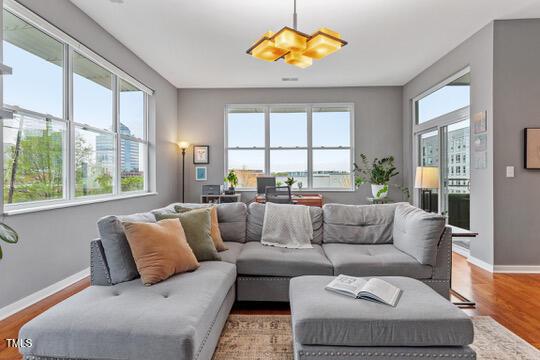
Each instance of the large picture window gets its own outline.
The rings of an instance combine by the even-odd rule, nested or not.
[[[352,169],[353,155],[352,141],[353,127],[353,104],[291,104],[289,105],[228,105],[226,111],[226,171],[235,170],[239,179],[238,188],[248,190],[256,189],[256,176],[268,175],[275,176],[278,184],[283,184],[288,177],[293,177],[297,182],[293,185],[293,189],[344,190],[353,189]]]
[[[3,188],[4,192],[3,202],[7,210],[81,201],[95,197],[113,197],[131,193],[148,191],[147,176],[148,153],[147,114],[147,99],[151,91],[121,71],[91,51],[86,51],[83,46],[73,46],[72,39],[50,25],[44,25],[37,16],[24,10],[16,11],[6,4],[3,13],[3,47],[5,64],[13,68],[13,75],[4,76],[4,107],[13,112],[13,119],[4,119],[3,124],[4,176]]]

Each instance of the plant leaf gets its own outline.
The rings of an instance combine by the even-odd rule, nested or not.
[[[7,225],[3,223],[0,223],[0,239],[8,243],[14,244],[18,242],[18,235],[16,231]]]
[[[0,246],[0,259],[2,259],[3,255],[2,249]]]
[[[376,195],[378,195],[375,197],[380,198],[383,194],[388,192],[388,185],[386,184],[384,184],[383,188],[382,188],[378,191]]]

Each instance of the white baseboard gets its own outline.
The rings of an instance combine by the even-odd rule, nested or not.
[[[468,260],[468,262],[481,268],[492,273],[494,272],[494,267],[493,265],[486,262],[475,257],[469,255]]]
[[[540,265],[495,265],[494,270],[495,273],[522,273],[539,274],[540,272]]]
[[[87,268],[81,271],[47,287],[23,298],[0,309],[0,320],[4,319],[36,303],[53,294],[90,275],[90,269]]]
[[[452,251],[467,258],[469,258],[470,254],[470,252],[469,250],[457,245],[453,244],[452,247]]]

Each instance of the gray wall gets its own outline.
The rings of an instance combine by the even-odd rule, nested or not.
[[[403,93],[403,154],[412,154],[412,99],[465,67],[470,66],[471,72],[471,114],[487,110],[488,124],[488,169],[471,169],[471,229],[481,234],[471,243],[471,256],[489,264],[493,264],[494,221],[493,204],[493,78],[493,23],[491,23],[443,57],[404,86]],[[409,184],[413,184],[412,156],[408,155],[404,159],[405,176]]]
[[[224,173],[224,109],[226,104],[249,104],[337,102],[349,102],[355,104],[355,152],[357,160],[360,153],[366,153],[371,156],[395,155],[398,169],[402,169],[402,113],[401,104],[402,94],[401,87],[353,87],[349,88],[301,88],[279,89],[182,89],[178,90],[179,128],[178,138],[194,144],[210,144],[210,163],[208,167],[208,184],[222,184]],[[370,193],[370,186],[366,185],[355,192],[324,192],[325,202],[365,203]],[[192,152],[186,154],[186,201],[199,201],[202,182],[194,182],[194,166],[192,162]],[[243,201],[250,200],[255,193],[243,193]],[[390,196],[401,200],[401,192],[395,190]],[[401,178],[397,177],[394,182],[401,185]]]
[[[523,128],[528,127],[540,127],[540,20],[525,20],[496,21],[494,31],[494,139],[495,224],[495,265],[540,265],[540,194],[538,190],[540,183],[540,172],[536,170],[525,170],[523,163]],[[505,178],[505,166],[515,166],[515,178]]]
[[[156,187],[159,195],[134,199],[113,201],[104,203],[5,217],[5,222],[16,229],[20,235],[20,243],[15,245],[3,245],[4,257],[0,262],[0,283],[2,287],[0,294],[0,307],[4,306],[80,271],[89,266],[89,241],[96,237],[96,220],[102,216],[109,214],[136,212],[158,207],[177,200],[177,192],[178,156],[176,147],[177,123],[177,89],[170,84],[70,2],[63,0],[21,0],[20,2],[156,91],[155,97],[156,119],[151,125],[155,129],[156,143],[152,150],[157,153],[156,170],[158,174]]]

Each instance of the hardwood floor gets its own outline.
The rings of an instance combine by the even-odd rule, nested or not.
[[[463,295],[477,302],[476,309],[464,309],[469,315],[488,315],[517,334],[536,347],[540,349],[540,275],[522,274],[492,274],[467,262],[463,256],[453,254],[453,288]],[[21,358],[16,348],[7,348],[5,338],[16,338],[19,330],[22,325],[57,303],[89,286],[89,279],[84,279],[67,288],[0,322],[0,360],[13,360]],[[290,314],[288,304],[263,303],[259,304],[236,304],[233,309],[233,313],[246,314]]]
[[[472,315],[488,315],[536,347],[540,349],[540,274],[493,274],[483,270],[469,263],[461,255],[453,254],[453,288],[463,295],[477,302],[476,309],[463,310]]]

